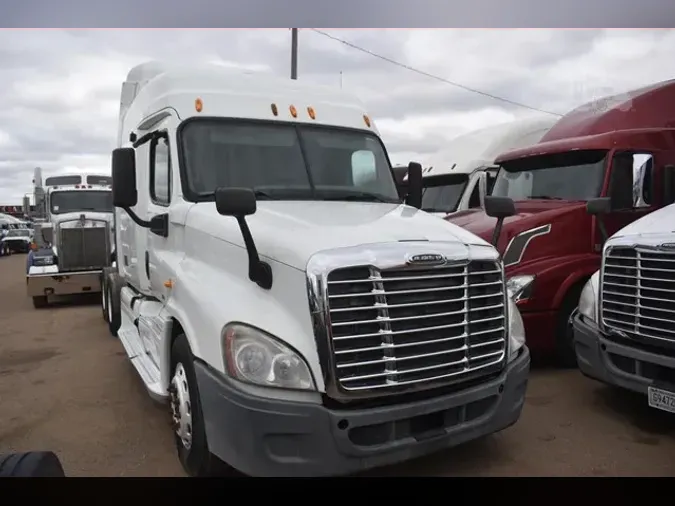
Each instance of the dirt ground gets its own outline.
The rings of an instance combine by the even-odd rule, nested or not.
[[[0,257],[0,452],[52,449],[59,455],[68,476],[185,476],[175,455],[167,408],[156,405],[149,399],[118,341],[109,335],[101,317],[98,300],[75,300],[43,310],[35,310],[25,292],[25,256]],[[533,371],[522,417],[516,425],[500,433],[446,452],[400,465],[371,471],[370,475],[485,476],[675,476],[675,416],[649,409],[645,398],[606,387],[583,377],[579,372],[540,368]]]

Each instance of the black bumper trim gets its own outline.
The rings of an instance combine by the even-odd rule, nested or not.
[[[576,311],[571,317],[573,329],[575,350],[579,369],[586,376],[604,383],[616,386],[646,395],[649,387],[655,384],[670,383],[675,383],[675,358],[664,354],[660,354],[640,348],[638,344],[631,346],[613,341],[596,326],[588,321]]]
[[[317,404],[259,397],[242,391],[233,382],[198,360],[195,367],[210,451],[236,469],[251,476],[315,476],[340,475],[409,460],[466,442],[507,428],[518,420],[524,403],[530,365],[530,351],[525,346],[518,356],[499,377],[465,390],[417,402],[359,410],[333,410]]]

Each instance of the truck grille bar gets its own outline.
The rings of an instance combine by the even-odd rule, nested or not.
[[[627,337],[657,344],[675,343],[675,252],[660,251],[653,249],[629,246],[616,246],[608,248],[603,259],[601,293],[601,320],[606,330],[615,331]]]
[[[506,318],[503,274],[499,263],[494,261],[474,260],[464,263],[432,268],[399,267],[382,270],[370,267],[339,268],[329,273],[327,283],[329,326],[335,377],[341,389],[350,392],[397,387],[424,383],[461,381],[497,372],[503,367],[506,355]]]

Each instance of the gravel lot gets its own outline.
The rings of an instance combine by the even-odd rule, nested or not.
[[[65,300],[63,304],[43,310],[35,310],[25,294],[25,255],[0,258],[0,451],[53,450],[59,455],[68,476],[185,476],[175,455],[167,408],[154,404],[147,396],[119,342],[110,336],[102,320],[97,298]],[[585,378],[576,371],[563,371],[540,367],[533,371],[522,418],[515,426],[498,434],[443,453],[401,465],[370,471],[369,475],[488,476],[675,476],[675,416],[649,409],[644,398],[603,386]]]

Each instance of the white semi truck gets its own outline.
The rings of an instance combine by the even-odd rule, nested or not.
[[[109,266],[114,259],[114,250],[111,176],[96,174],[65,174],[46,178],[43,186],[41,169],[36,167],[33,181],[35,205],[33,234],[35,245],[28,258],[27,265],[27,291],[36,308],[46,307],[49,296],[93,292],[99,292],[102,269]]]
[[[649,214],[625,227],[606,240],[602,250],[602,267],[593,274],[581,292],[578,308],[571,317],[577,363],[583,374],[598,381],[646,395],[649,406],[675,414],[675,234],[673,230],[675,203]],[[610,211],[610,198],[588,201],[588,212],[601,221]],[[666,166],[662,180],[664,190],[672,194],[675,189],[675,166]],[[640,200],[647,190],[640,188]],[[672,195],[665,200],[672,201]]]
[[[423,180],[424,186],[422,209],[433,214],[444,217],[469,209],[483,207],[484,196],[490,193],[498,168],[494,162],[498,156],[510,150],[522,148],[536,144],[556,122],[556,119],[544,117],[528,117],[522,119],[491,126],[469,132],[455,138],[443,147],[441,151],[424,162]]]
[[[340,91],[262,75],[240,73],[217,66],[181,66],[152,62],[132,68],[122,86],[117,149],[112,154],[117,262],[104,276],[104,311],[112,333],[117,335],[152,398],[169,403],[179,458],[188,475],[210,474],[214,455],[242,473],[264,476],[338,475],[410,459],[504,429],[517,421],[523,405],[530,363],[518,310],[507,295],[501,260],[489,242],[399,201],[388,156],[374,123],[359,100]],[[410,201],[419,206],[422,167],[411,163]],[[504,217],[514,211],[511,200],[497,199],[492,214]]]

